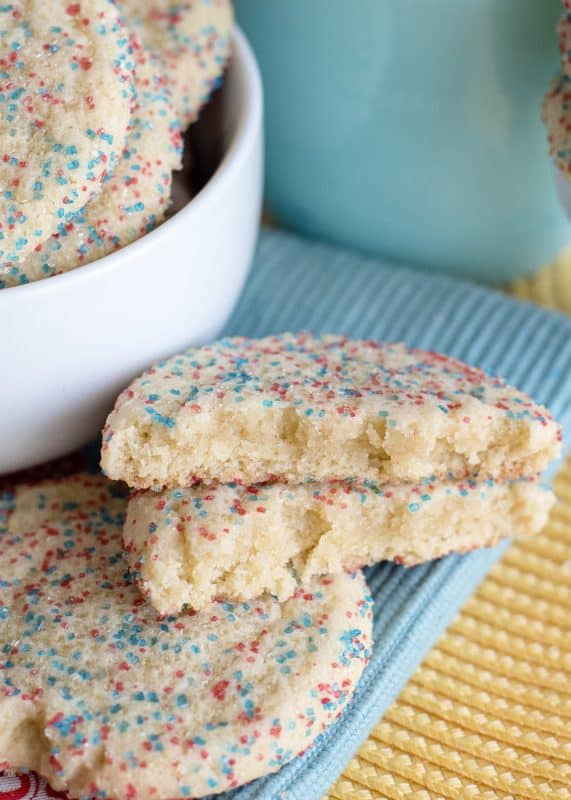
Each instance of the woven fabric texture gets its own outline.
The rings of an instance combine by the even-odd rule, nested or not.
[[[554,484],[559,501],[542,536],[512,544],[424,660],[329,793],[325,800],[520,800],[568,800],[571,796],[571,459],[559,471]],[[571,314],[571,250],[566,251],[550,266],[530,279],[513,284],[511,294]]]

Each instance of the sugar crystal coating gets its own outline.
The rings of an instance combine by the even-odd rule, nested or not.
[[[61,483],[38,486],[38,509],[34,517],[32,498],[27,488],[24,515],[18,516],[18,490],[12,517],[0,534],[0,768],[30,768],[46,776],[54,788],[68,790],[72,796],[163,799],[216,793],[275,770],[310,745],[347,704],[370,655],[371,604],[362,575],[345,574],[311,583],[283,605],[269,599],[239,605],[216,603],[200,614],[160,618],[140,595],[128,573],[120,550],[125,501],[101,477],[99,491],[90,475],[84,494],[74,478],[77,506],[72,508]]]
[[[58,224],[66,224],[89,199],[101,191],[102,181],[113,171],[124,144],[134,99],[133,74],[134,63],[128,35],[111,0],[84,0],[74,3],[58,0],[16,0],[0,5],[0,277],[18,272],[18,263],[56,230]]]
[[[155,0],[143,3],[138,0],[120,0],[119,5],[128,23],[138,34],[146,45],[155,51],[162,59],[175,105],[185,127],[195,121],[201,108],[217,86],[230,53],[230,36],[233,19],[232,3],[228,0]]]
[[[544,123],[547,129],[549,150],[550,154],[559,170],[569,177],[571,173],[571,76],[561,73],[552,83],[544,101],[542,110]]]
[[[100,195],[69,220],[59,224],[57,231],[20,264],[0,281],[0,287],[37,280],[67,271],[91,262],[132,242],[151,231],[163,221],[169,206],[172,172],[181,166],[182,142],[179,122],[157,58],[148,54],[133,36],[132,44],[136,61],[135,82],[137,101],[128,131],[128,137],[114,172],[104,181]]]

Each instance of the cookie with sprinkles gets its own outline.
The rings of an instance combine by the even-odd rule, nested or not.
[[[371,644],[371,600],[361,573],[313,581],[282,605],[272,598],[249,604],[215,603],[200,613],[161,618],[141,596],[126,569],[121,552],[122,511],[116,506],[83,508],[81,502],[76,509],[64,509],[63,516],[24,530],[0,529],[0,719],[0,768],[29,768],[45,776],[55,789],[68,791],[72,797],[148,798],[196,797],[229,789],[275,770],[306,748],[335,720],[351,697],[369,657]]]
[[[548,137],[549,152],[556,165],[568,178],[571,174],[571,78],[562,72],[552,83],[549,90],[544,99],[542,110],[542,114]]]
[[[532,481],[475,483],[471,481],[439,483],[428,480],[419,485],[378,486],[372,483],[270,484],[249,487],[226,485],[136,493],[129,501],[123,539],[128,561],[143,593],[160,613],[177,614],[186,606],[200,610],[215,599],[245,601],[269,593],[283,601],[315,576],[333,574],[388,560],[410,566],[447,555],[493,545],[505,537],[533,535],[543,528],[554,500],[552,493]]]
[[[571,8],[566,5],[566,11],[563,12],[558,23],[557,30],[558,37],[561,56],[561,64],[563,73],[571,76]]]
[[[155,0],[143,3],[138,0],[119,0],[119,5],[128,23],[138,34],[145,44],[161,56],[175,105],[185,128],[196,120],[199,112],[217,86],[229,57],[233,11],[231,0]]]
[[[81,472],[58,479],[46,479],[29,483],[21,483],[17,485],[17,504],[13,500],[9,518],[9,525],[12,532],[32,530],[41,525],[47,525],[52,522],[57,522],[70,516],[114,513],[122,515],[128,492],[123,485],[103,480],[100,475]]]
[[[475,477],[503,480],[537,474],[560,452],[560,429],[546,409],[534,403],[528,396],[477,369],[437,353],[407,349],[405,345],[351,340],[340,336],[287,333],[258,340],[231,338],[188,350],[156,364],[131,383],[119,397],[103,431],[102,466],[109,477],[121,479],[133,488],[180,487],[199,482],[241,483],[326,481],[356,478],[382,483],[415,482],[432,475],[440,479]]]
[[[69,221],[60,223],[56,232],[15,268],[0,278],[0,287],[34,281],[70,270],[94,261],[132,242],[151,231],[163,221],[169,206],[172,181],[172,171],[181,168],[182,140],[179,121],[170,98],[170,93],[161,74],[158,59],[145,52],[133,39],[136,55],[135,85],[137,92],[137,100],[126,143],[114,172],[104,181],[101,193]]]
[[[63,0],[16,0],[0,5],[0,267],[4,274],[16,268],[19,262],[54,231],[59,223],[66,223],[89,199],[100,191],[103,179],[112,172],[125,141],[134,99],[132,54],[127,33],[111,0],[83,0],[74,4]]]
[[[571,171],[571,12],[571,3],[566,2],[565,6],[567,10],[562,14],[558,26],[558,33],[561,56],[561,72],[552,82],[543,102],[542,115],[548,136],[549,152],[557,167],[569,178]]]

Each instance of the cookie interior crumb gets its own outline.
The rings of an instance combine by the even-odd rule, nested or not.
[[[215,486],[136,494],[129,502],[123,537],[127,557],[145,595],[160,613],[179,613],[185,605],[201,610],[215,598],[236,601],[250,600],[267,592],[283,600],[314,577],[390,560],[410,566],[449,554],[495,544],[502,538],[535,534],[544,526],[553,500],[552,493],[527,480],[503,484],[432,484],[408,487],[379,487],[324,484],[286,487],[278,484],[257,487]]]
[[[115,432],[112,446],[103,451],[102,464],[107,476],[124,480],[134,488],[173,487],[188,485],[193,480],[254,483],[269,480],[280,480],[294,483],[309,480],[334,480],[357,477],[384,483],[420,480],[428,475],[441,477],[492,476],[497,479],[509,479],[541,472],[555,453],[552,431],[538,427],[531,429],[526,423],[496,415],[478,427],[467,427],[454,413],[444,416],[428,412],[403,429],[390,429],[376,411],[314,421],[292,408],[261,409],[259,403],[246,402],[237,409],[215,407],[204,413],[194,414],[191,409],[182,409],[173,428],[146,419],[129,422]]]

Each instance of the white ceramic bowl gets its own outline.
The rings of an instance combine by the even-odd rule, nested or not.
[[[32,284],[0,290],[0,474],[28,467],[65,454],[96,437],[115,398],[129,380],[156,359],[218,336],[241,291],[253,254],[259,223],[262,182],[262,93],[258,67],[244,36],[235,30],[232,62],[225,83],[222,120],[225,154],[213,177],[190,203],[157,230],[119,252],[74,271]]]

